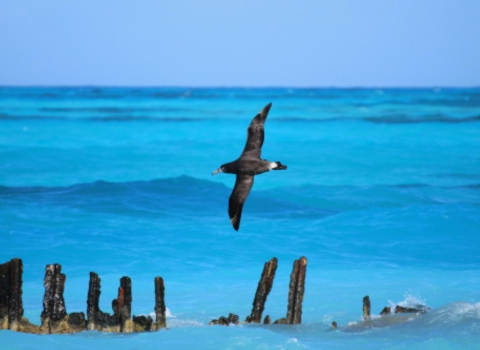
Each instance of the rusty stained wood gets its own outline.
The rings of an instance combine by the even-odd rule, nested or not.
[[[154,281],[155,293],[155,304],[156,326],[157,329],[166,328],[166,316],[165,293],[165,288],[164,281],[162,277],[155,277]]]
[[[288,299],[288,305],[286,319],[286,324],[301,324],[302,308],[303,300],[304,298],[307,261],[306,257],[302,257],[294,261],[290,281]]]
[[[253,307],[252,310],[251,315],[247,317],[246,322],[259,323],[261,322],[262,316],[268,296],[272,288],[278,263],[277,257],[276,259],[275,257],[270,260],[264,264],[264,268],[259,281],[253,303],[252,302]]]

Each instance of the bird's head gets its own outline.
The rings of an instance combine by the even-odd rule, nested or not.
[[[216,170],[212,172],[212,175],[214,175],[218,173],[222,173],[225,172],[225,165],[220,166],[217,170]]]

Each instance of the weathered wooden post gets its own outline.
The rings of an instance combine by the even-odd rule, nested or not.
[[[58,264],[53,264],[51,265],[47,265],[45,273],[44,284],[45,289],[43,303],[43,310],[41,314],[41,322],[42,320],[41,328],[43,333],[64,333],[64,325],[62,325],[63,321],[67,316],[63,294],[66,277],[61,271],[61,266]]]
[[[381,316],[386,316],[391,314],[391,307],[385,306],[380,313]]]
[[[254,300],[251,315],[246,318],[246,322],[256,323],[260,323],[262,318],[262,314],[264,310],[265,303],[273,285],[274,280],[278,262],[277,258],[274,257],[269,261],[265,263],[264,268],[259,281]]]
[[[222,316],[217,319],[212,320],[209,324],[210,325],[219,325],[228,326],[231,324],[239,324],[239,316],[233,313],[229,313],[228,317]]]
[[[299,259],[294,261],[293,268],[291,275],[290,282],[288,300],[288,306],[286,320],[287,318],[287,324],[301,324],[302,309],[303,297],[304,299],[305,284],[307,260],[304,256]]]
[[[9,262],[5,262],[7,263],[0,264],[0,330],[9,328],[9,320],[8,316],[9,304],[9,286],[8,282],[9,276]]]
[[[0,265],[0,329],[9,329],[19,331],[21,330],[20,322],[23,316],[22,285],[23,263],[21,259],[15,258],[8,262]]]
[[[125,276],[120,279],[120,286],[118,290],[118,298],[112,301],[112,306],[114,313],[114,317],[117,318],[120,327],[119,332],[130,333],[134,331],[133,322],[131,316],[132,290],[131,292],[131,278]]]
[[[21,259],[15,258],[10,260],[10,261],[0,265],[0,329],[8,329],[21,332],[36,333],[40,332],[39,327],[30,323],[23,315],[24,313],[22,295],[23,292],[22,287],[23,282],[22,278],[23,272],[23,263]]]
[[[100,284],[101,280],[97,274],[93,272],[90,272],[90,277],[88,294],[87,299],[87,330],[96,330],[106,332],[120,332],[120,327],[119,318],[115,315],[111,315],[107,313],[101,311],[99,307],[99,302],[101,291]]]
[[[394,313],[423,313],[427,312],[427,309],[429,308],[417,308],[403,307],[399,305],[396,305]]]
[[[162,277],[155,277],[154,281],[155,289],[155,305],[156,325],[156,329],[166,328],[166,308],[164,296],[165,296],[165,290],[164,281]]]
[[[363,299],[363,319],[366,320],[370,320],[370,316],[371,306],[369,296],[365,296]]]
[[[64,291],[66,278],[65,274],[61,273],[61,266],[57,264],[46,265],[46,271],[44,281],[45,290],[43,304],[43,310],[41,314],[41,321],[42,323],[40,327],[42,333],[68,333],[79,332],[85,330],[86,324],[84,312],[78,313],[67,314],[65,303],[63,295]]]
[[[99,298],[101,293],[101,289],[100,284],[101,281],[97,273],[90,272],[89,286],[87,298],[87,330],[98,330],[97,322],[99,319],[99,313],[101,312],[99,308]]]

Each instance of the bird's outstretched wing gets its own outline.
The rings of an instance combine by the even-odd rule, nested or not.
[[[236,179],[235,185],[231,195],[229,199],[229,216],[234,229],[238,231],[240,225],[240,221],[244,202],[247,198],[253,185],[254,176],[249,175],[245,174],[237,174]]]
[[[242,153],[242,156],[248,156],[255,157],[259,158],[261,153],[261,148],[263,144],[264,140],[264,124],[267,116],[272,104],[270,103],[264,107],[253,119],[247,130],[247,139],[246,144]]]

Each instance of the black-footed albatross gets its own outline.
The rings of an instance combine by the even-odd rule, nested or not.
[[[243,152],[237,160],[222,165],[211,174],[224,173],[236,174],[236,180],[234,188],[230,196],[228,212],[233,228],[238,231],[242,212],[242,208],[253,185],[254,176],[272,170],[286,170],[287,166],[278,161],[273,162],[266,160],[260,158],[261,150],[264,140],[264,124],[267,116],[272,104],[268,103],[254,118],[248,128],[247,140]]]

